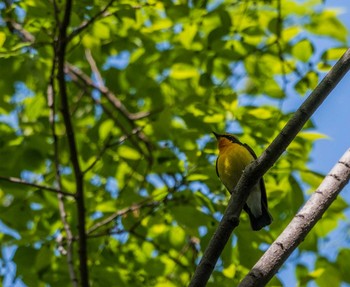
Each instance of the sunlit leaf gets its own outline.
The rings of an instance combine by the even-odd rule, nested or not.
[[[178,80],[192,78],[198,76],[198,72],[196,68],[192,66],[184,64],[174,64],[170,72],[170,76],[175,79],[180,79]]]
[[[314,49],[312,44],[309,40],[305,39],[300,41],[292,47],[292,52],[295,57],[300,60],[304,62],[308,62],[313,54]]]
[[[2,32],[0,32],[0,49],[2,47],[6,39],[6,34]]]

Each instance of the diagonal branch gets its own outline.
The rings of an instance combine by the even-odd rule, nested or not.
[[[57,76],[61,100],[61,110],[66,130],[67,137],[70,153],[70,160],[72,164],[76,183],[76,198],[78,218],[79,249],[79,265],[81,285],[84,286],[89,286],[89,280],[87,262],[87,246],[85,228],[85,214],[84,193],[83,174],[80,167],[74,131],[72,124],[70,115],[65,75],[65,54],[68,41],[67,36],[67,28],[69,27],[72,5],[72,0],[67,0],[66,3],[63,19],[60,24],[58,41],[57,46],[57,54],[56,52],[58,67]]]
[[[238,286],[242,287],[265,286],[268,282],[275,274],[289,256],[305,238],[310,231],[321,218],[324,213],[335,199],[340,192],[350,179],[350,148],[345,153],[329,173],[301,210],[297,214],[278,238],[274,242]]]
[[[128,110],[113,92],[109,90],[106,86],[100,86],[101,83],[97,84],[87,75],[82,71],[76,67],[66,62],[66,73],[70,75],[74,82],[77,82],[77,79],[81,80],[85,86],[95,89],[107,98],[107,99],[116,110],[119,111],[132,127],[133,129],[138,127],[134,122],[135,118],[140,119],[150,115],[151,112],[132,114]],[[148,154],[145,153],[140,146],[138,141],[131,138],[132,143],[138,150],[141,154],[144,154],[150,164],[152,163],[152,148],[150,143],[142,131],[135,134],[138,136],[139,140],[143,142],[147,148]],[[103,108],[104,112],[108,114],[115,122],[124,134],[128,134],[128,129],[122,124],[118,118],[114,113],[110,112],[106,106],[96,99],[92,99]],[[93,61],[90,58],[89,62]]]
[[[205,286],[215,266],[218,259],[230,237],[233,230],[239,223],[239,217],[244,204],[249,196],[249,192],[257,182],[264,174],[277,160],[311,116],[322,103],[343,77],[347,73],[350,68],[350,48],[345,53],[300,107],[275,139],[260,157],[252,163],[246,168],[233,193],[230,199],[229,204],[217,229],[212,237],[206,250],[194,274],[190,283],[190,287],[199,286]]]
[[[123,104],[116,96],[113,92],[112,92],[106,87],[104,85],[100,86],[101,83],[97,84],[87,75],[82,71],[76,67],[68,63],[66,63],[67,72],[74,75],[81,80],[88,86],[94,89],[95,89],[105,96],[109,102],[113,105],[115,109],[119,111],[128,121],[132,121],[132,115]]]
[[[75,194],[51,187],[28,182],[23,180],[19,178],[13,177],[8,177],[0,176],[0,180],[5,181],[16,184],[19,184],[27,186],[36,188],[41,190],[45,190],[56,193],[56,194],[60,194],[64,196],[75,197]]]

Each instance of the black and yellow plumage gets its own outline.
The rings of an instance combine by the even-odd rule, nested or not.
[[[246,144],[241,143],[236,137],[230,134],[220,134],[214,133],[218,141],[219,155],[216,162],[216,171],[218,176],[229,192],[232,193],[247,165],[257,158],[253,150]],[[272,218],[268,211],[268,208],[265,185],[262,177],[256,186],[254,186],[243,209],[248,213],[252,229],[256,231],[272,223]]]

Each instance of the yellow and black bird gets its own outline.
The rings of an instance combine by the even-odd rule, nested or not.
[[[257,157],[253,150],[246,144],[242,143],[234,136],[230,134],[218,134],[213,132],[218,141],[219,155],[216,162],[216,171],[218,176],[229,192],[232,193],[247,165],[257,158]],[[259,182],[253,188],[243,209],[248,213],[252,229],[256,231],[272,223],[272,218],[268,211],[267,199],[265,185],[262,177]]]

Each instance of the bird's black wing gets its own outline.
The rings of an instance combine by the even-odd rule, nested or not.
[[[250,146],[244,143],[245,144],[241,143],[240,144],[242,145],[248,150],[255,160],[256,158],[257,160],[257,157],[255,153],[251,147],[250,149]]]
[[[265,204],[266,209],[268,206],[267,201],[266,190],[263,178],[262,177],[259,181],[260,188],[261,192],[261,200],[263,204]],[[254,158],[255,159],[257,159],[257,157],[255,153],[252,148],[248,147],[250,146],[246,144],[242,144],[243,146],[247,148],[247,149]]]
[[[218,161],[219,157],[217,157],[216,162],[216,173],[219,178],[220,178],[218,170]]]

